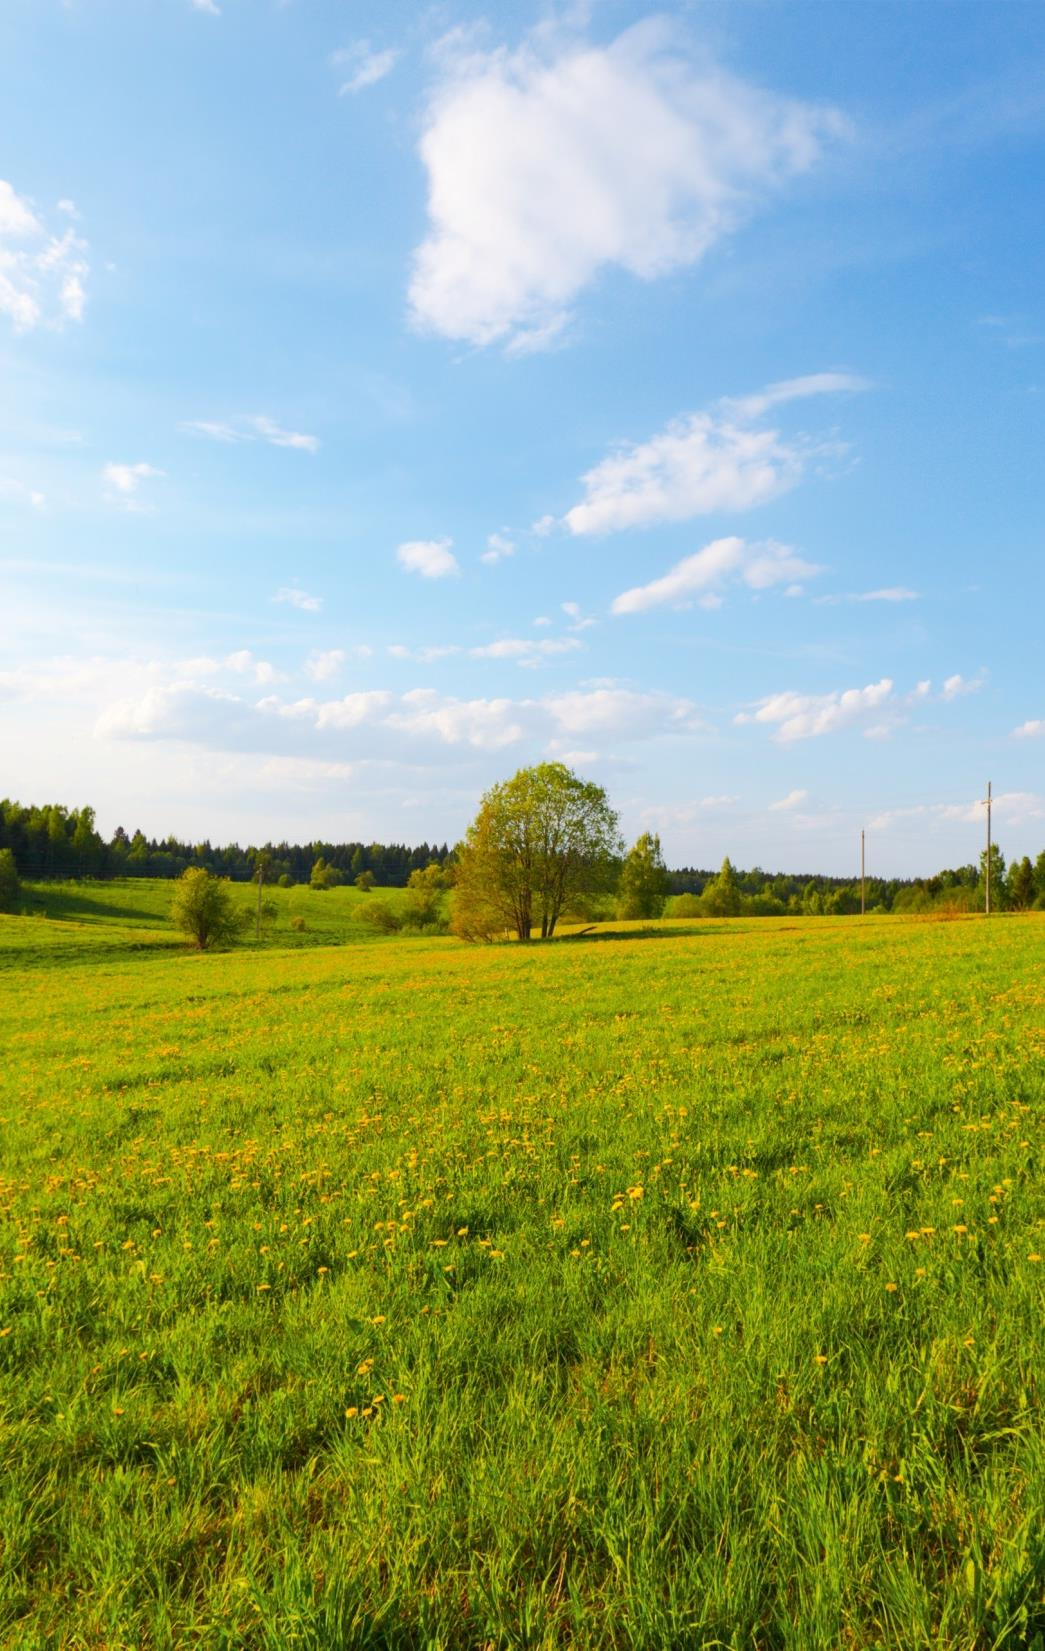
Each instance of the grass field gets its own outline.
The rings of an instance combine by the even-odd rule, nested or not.
[[[1045,1092],[1045,920],[757,919],[606,931],[545,946],[468,949],[447,938],[285,946],[204,956],[173,949],[161,921],[170,886],[119,885],[77,911],[53,894],[50,918],[0,918],[0,1120],[1,1646],[36,1648],[372,1648],[377,1651],[583,1648],[952,1651],[1045,1647],[1045,1452],[1041,1429],[1043,1297],[1042,1103]],[[354,891],[300,892],[311,915],[355,938]]]

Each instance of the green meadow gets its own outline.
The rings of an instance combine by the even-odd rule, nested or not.
[[[166,923],[170,883],[30,888],[26,916],[0,918],[0,1553],[0,1645],[13,1648],[439,1651],[713,1648],[777,1651],[1045,1649],[1045,1447],[1042,1434],[1045,917],[731,920],[608,926],[531,947],[369,935],[357,890],[273,890],[279,912],[262,945],[195,955]]]

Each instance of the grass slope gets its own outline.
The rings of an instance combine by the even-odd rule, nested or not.
[[[1037,916],[943,924],[891,919],[708,923],[689,935],[669,926],[541,947],[470,950],[446,939],[208,955],[127,950],[148,928],[125,914],[107,927],[0,918],[1,998],[0,1354],[2,1419],[0,1644],[11,1647],[381,1648],[477,1651],[481,1648],[980,1648],[1045,1646],[1045,1463],[1041,1436],[1043,923]]]

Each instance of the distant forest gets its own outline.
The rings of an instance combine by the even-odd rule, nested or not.
[[[0,850],[11,849],[19,875],[28,880],[137,877],[177,878],[189,867],[201,867],[214,874],[246,883],[254,876],[259,852],[266,855],[266,880],[305,884],[317,881],[312,869],[321,861],[336,881],[350,882],[367,872],[378,886],[405,887],[412,872],[433,864],[452,864],[453,852],[446,843],[394,844],[351,842],[270,843],[254,846],[183,842],[172,836],[159,840],[118,827],[107,842],[96,829],[94,809],[60,805],[26,806],[6,799],[0,803]],[[730,870],[744,909],[755,915],[787,911],[831,915],[860,911],[860,880],[815,874],[772,874],[757,866],[748,870]],[[911,910],[952,900],[971,908],[982,890],[983,866],[971,864],[917,879],[867,877],[867,910]],[[1028,860],[1007,870],[997,845],[992,854],[992,879],[995,904],[1030,905],[1045,899],[1045,852],[1032,870]],[[702,895],[720,874],[708,869],[685,867],[667,872],[671,895]],[[1029,886],[1024,891],[1009,887],[1022,869]]]

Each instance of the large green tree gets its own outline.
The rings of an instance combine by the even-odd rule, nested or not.
[[[637,840],[625,860],[617,892],[617,917],[624,919],[641,919],[656,918],[662,915],[669,890],[669,881],[661,850],[660,838],[657,834],[644,833]]]
[[[455,880],[454,931],[469,939],[488,938],[497,931],[512,930],[520,941],[529,942],[536,927],[542,939],[551,938],[569,901],[610,887],[622,847],[617,818],[602,787],[583,780],[561,763],[546,763],[525,769],[484,793],[477,816],[459,849]]]

